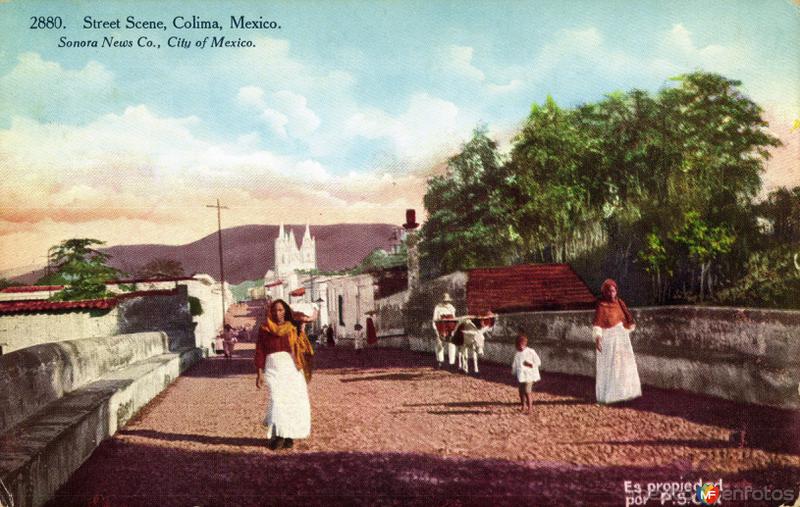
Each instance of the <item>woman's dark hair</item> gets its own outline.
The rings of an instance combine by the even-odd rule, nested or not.
[[[275,299],[270,305],[270,317],[272,317],[272,310],[275,305],[279,303],[283,305],[285,312],[285,321],[290,322],[294,325],[298,333],[300,333],[300,324],[294,318],[293,313],[290,306],[282,299]]]

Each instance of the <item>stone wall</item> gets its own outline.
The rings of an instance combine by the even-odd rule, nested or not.
[[[221,287],[219,282],[206,274],[195,274],[192,278],[182,279],[174,281],[139,281],[134,284],[134,290],[138,291],[147,290],[169,290],[182,286],[186,286],[190,297],[196,297],[201,302],[202,314],[193,316],[195,341],[195,345],[203,350],[205,355],[214,355],[214,339],[222,328],[223,313],[222,308],[222,299],[220,293]],[[226,282],[224,286],[226,304],[230,304],[233,300],[233,295],[230,289],[230,285]],[[115,285],[109,285],[109,290],[115,290]]]
[[[375,301],[375,322],[377,335],[381,337],[399,335],[405,335],[405,323],[404,308],[407,303],[409,294],[407,290]]]
[[[772,310],[674,306],[631,309],[638,326],[631,336],[640,376],[643,384],[704,394],[742,402],[796,409],[800,407],[800,312]],[[591,331],[592,311],[514,313],[501,315],[486,344],[486,359],[509,365],[514,353],[514,340],[519,331],[529,335],[530,344],[542,358],[542,370],[570,374],[595,376],[595,354]]]
[[[408,300],[409,292],[405,291],[383,298],[375,299],[375,309],[376,313],[373,319],[375,323],[378,340],[377,346],[386,347],[408,348],[408,340],[405,331],[405,321],[404,308]]]
[[[25,348],[0,357],[0,434],[63,396],[99,378],[106,373],[168,351],[168,340],[166,334],[159,332],[142,333],[48,343]]]
[[[117,314],[118,319],[116,332],[110,334],[122,334],[152,331],[164,331],[169,338],[169,350],[195,346],[194,331],[194,326],[188,303],[188,288],[184,285],[179,285],[170,293],[159,293],[125,298],[120,301]]]
[[[0,344],[3,354],[42,343],[57,342],[73,339],[108,336],[116,333],[118,318],[118,307],[110,310],[76,310],[56,312],[45,312],[10,314],[0,315]]]
[[[632,308],[637,324],[632,341],[642,382],[647,385],[704,394],[741,402],[795,409],[800,408],[800,311],[683,306]],[[542,371],[595,377],[595,352],[591,332],[592,310],[511,313],[500,315],[492,332],[486,339],[485,360],[509,365],[514,354],[514,341],[518,333],[524,332],[543,360]],[[380,346],[393,346],[428,352],[432,351],[435,337],[431,322],[432,311],[445,291],[452,295],[458,316],[466,314],[466,273],[458,272],[421,284],[419,288],[376,301],[376,324]]]
[[[0,345],[4,354],[38,344],[150,331],[164,331],[168,335],[170,349],[174,350],[184,347],[194,347],[194,325],[189,311],[186,285],[180,285],[172,291],[156,293],[152,295],[146,294],[122,298],[115,308],[108,310],[73,309],[66,311],[43,311],[0,315]]]
[[[39,507],[45,504],[91,454],[104,438],[111,436],[142,408],[194,363],[201,359],[200,349],[193,348],[172,352],[168,350],[169,337],[161,331],[46,343],[24,348],[0,357],[0,479],[12,497],[14,505],[21,507]]]

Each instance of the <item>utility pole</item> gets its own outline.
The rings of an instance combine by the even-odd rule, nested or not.
[[[224,285],[225,281],[224,272],[223,253],[221,229],[221,209],[229,209],[226,207],[220,205],[219,199],[216,200],[216,205],[206,205],[206,207],[217,209],[218,219],[218,242],[219,252],[220,274],[220,287],[222,307],[222,326],[224,329],[225,319],[225,298]]]

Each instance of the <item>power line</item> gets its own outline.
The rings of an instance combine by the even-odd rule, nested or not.
[[[223,250],[221,228],[221,209],[229,209],[225,206],[220,205],[219,199],[216,200],[216,205],[206,205],[206,207],[217,209],[218,219],[218,242],[219,252],[220,274],[220,287],[222,307],[222,323],[223,329],[225,322],[225,297],[224,286],[225,280],[224,273]]]

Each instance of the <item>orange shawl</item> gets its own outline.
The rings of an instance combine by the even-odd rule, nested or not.
[[[601,300],[597,302],[593,325],[606,329],[613,327],[621,321],[626,329],[630,329],[634,324],[633,318],[625,303],[618,297],[615,301]]]
[[[304,372],[307,381],[311,379],[311,365],[310,360],[307,356],[313,355],[314,351],[304,331],[298,334],[296,326],[291,322],[285,322],[279,325],[268,317],[265,322],[261,327],[263,331],[280,336],[288,336],[289,342],[292,350],[291,354],[297,369]]]

